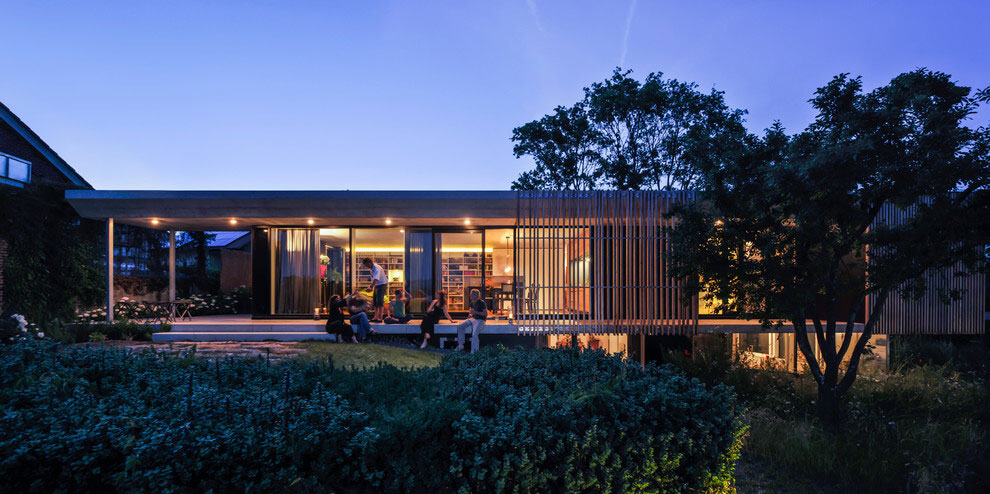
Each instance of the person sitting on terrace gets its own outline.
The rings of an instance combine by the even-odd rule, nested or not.
[[[406,324],[413,318],[407,314],[406,307],[407,304],[410,299],[409,293],[403,289],[397,289],[392,300],[388,305],[389,316],[383,320],[387,324]]]
[[[384,299],[388,283],[387,275],[384,269],[378,264],[374,262],[369,258],[364,258],[361,263],[371,271],[371,284],[368,289],[373,292],[372,305],[374,309],[374,316],[371,322],[382,322],[384,309]]]
[[[341,343],[349,339],[355,343],[359,343],[355,336],[354,332],[350,325],[344,322],[346,321],[341,309],[349,305],[349,298],[342,298],[337,294],[332,295],[327,304],[328,318],[326,325],[326,330],[328,334],[334,334],[337,338],[337,342]]]
[[[479,345],[479,336],[483,328],[487,318],[488,312],[486,302],[482,300],[478,289],[471,289],[470,296],[469,317],[457,326],[457,337],[458,345],[456,350],[462,351],[464,347],[465,337],[465,331],[468,327],[472,327],[472,334],[471,338],[472,344],[471,353],[477,352]]]
[[[452,324],[454,321],[449,314],[447,310],[446,292],[442,291],[438,291],[434,299],[429,306],[427,313],[420,325],[421,332],[424,338],[420,348],[424,349],[434,333],[435,324],[439,323],[440,319],[445,316]]]
[[[348,301],[348,308],[351,315],[350,320],[352,326],[357,328],[358,339],[363,342],[366,341],[369,334],[373,335],[377,333],[371,328],[366,311],[370,308],[368,302],[364,299],[355,291],[347,297]]]

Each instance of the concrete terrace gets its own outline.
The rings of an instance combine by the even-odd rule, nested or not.
[[[171,331],[153,334],[153,342],[186,341],[262,341],[271,340],[278,341],[335,340],[335,337],[325,332],[325,320],[299,319],[252,319],[250,315],[197,316],[191,320],[173,322]],[[415,319],[406,324],[370,324],[375,331],[383,335],[420,335],[420,319]],[[486,323],[483,335],[517,335],[517,326],[502,320],[490,320]],[[435,326],[437,336],[447,337],[456,335],[456,324],[440,323]],[[459,322],[464,319],[454,319]]]
[[[250,315],[197,316],[191,320],[173,322],[171,332],[154,333],[153,342],[194,341],[280,341],[335,340],[334,336],[325,333],[325,320],[299,319],[252,319]],[[757,333],[765,331],[759,321],[734,319],[699,319],[698,334],[731,332],[738,333]],[[420,319],[415,319],[406,324],[370,324],[374,330],[383,335],[420,335]],[[503,320],[490,319],[486,324],[482,335],[519,335],[520,325]],[[443,322],[436,325],[436,334],[441,337],[456,336],[456,324]],[[778,331],[788,333],[793,330],[789,322],[785,322]],[[864,325],[856,323],[854,331],[861,332]],[[809,331],[815,331],[812,322],[808,321]],[[464,319],[454,319],[459,322]]]

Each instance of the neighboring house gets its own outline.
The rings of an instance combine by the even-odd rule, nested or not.
[[[44,184],[73,189],[92,189],[91,185],[68,164],[15,114],[7,107],[0,102],[0,193],[13,188],[23,188],[28,184]],[[3,307],[3,266],[8,250],[8,240],[0,237],[0,312]]]
[[[205,234],[210,236],[207,242],[207,255],[206,272],[211,273],[216,273],[219,278],[219,288],[222,293],[227,293],[240,287],[251,285],[251,236],[249,231],[209,231]],[[191,268],[195,266],[196,260],[195,246],[191,240],[176,246],[176,260],[177,266]]]
[[[33,131],[7,107],[0,102],[0,185],[22,187],[29,183],[47,183],[72,188],[92,189],[91,185],[69,165]]]
[[[791,332],[765,333],[757,322],[705,315],[697,300],[684,300],[682,282],[667,275],[668,244],[663,230],[672,220],[663,216],[674,202],[692,200],[689,192],[611,191],[579,192],[435,191],[67,191],[67,199],[84,218],[111,219],[122,224],[173,230],[250,230],[251,287],[254,319],[311,318],[331,296],[367,289],[371,278],[360,262],[368,257],[387,271],[390,291],[402,287],[411,294],[410,313],[421,316],[437,290],[446,290],[452,314],[466,315],[466,298],[472,289],[479,290],[492,310],[491,326],[497,321],[517,338],[536,336],[537,344],[552,345],[571,343],[645,355],[658,350],[661,337],[683,339],[712,333],[729,334],[733,343],[796,368],[800,357]],[[984,332],[985,278],[976,276],[952,281],[967,290],[964,301],[952,306],[931,302],[891,304],[883,316],[898,324],[881,324],[874,342],[876,354],[885,355],[888,334],[976,334]]]

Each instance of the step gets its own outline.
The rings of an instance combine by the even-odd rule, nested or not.
[[[232,332],[228,331],[212,332],[173,332],[158,332],[152,335],[152,342],[188,341],[199,342],[230,341],[297,341],[320,340],[335,341],[335,337],[323,331],[269,332]]]
[[[170,333],[175,334],[187,334],[191,333],[202,334],[253,334],[257,333],[266,334],[325,333],[325,324],[264,324],[254,323],[234,324],[183,323],[172,325]],[[421,331],[418,324],[371,324],[372,329],[382,335],[419,335]],[[482,334],[518,335],[518,327],[514,325],[500,322],[485,325]],[[449,335],[456,334],[456,324],[436,324],[435,329],[436,334]]]

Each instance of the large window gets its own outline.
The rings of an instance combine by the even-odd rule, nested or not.
[[[486,301],[493,316],[511,318],[515,290],[514,283],[514,237],[512,229],[486,229],[485,234],[485,250],[491,261],[488,271],[490,275],[485,279],[486,291]]]
[[[373,293],[370,289],[371,283],[371,271],[362,265],[363,259],[367,258],[380,265],[385,271],[389,281],[385,302],[389,302],[395,290],[405,288],[405,252],[404,229],[396,228],[367,228],[353,230],[353,239],[354,251],[353,262],[355,277],[355,287],[368,301],[372,299]]]
[[[31,163],[0,152],[0,178],[3,178],[22,183],[29,183],[31,176]]]
[[[459,232],[455,233],[440,233],[435,236],[439,258],[437,265],[440,272],[440,288],[447,292],[449,311],[465,312],[468,310],[469,300],[468,296],[472,288],[484,293],[486,275],[491,277],[492,261],[492,251],[483,247],[481,232]]]
[[[295,315],[312,314],[321,307],[320,295],[321,279],[321,246],[320,231],[316,229],[297,229],[275,228],[272,238],[272,248],[273,314]]]
[[[321,303],[324,308],[331,296],[336,295],[343,297],[352,292],[351,274],[350,229],[344,228],[323,228],[319,230],[320,246],[320,269]]]

